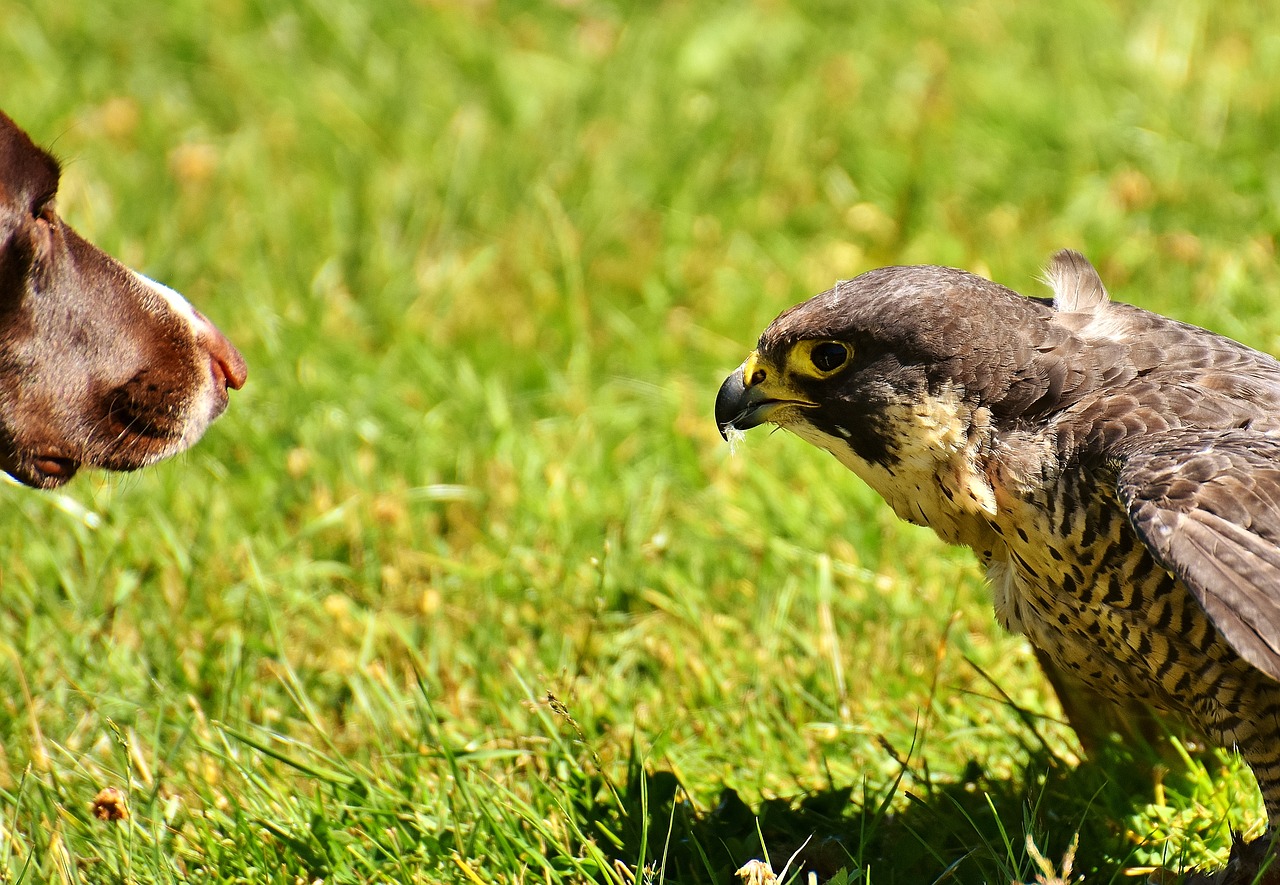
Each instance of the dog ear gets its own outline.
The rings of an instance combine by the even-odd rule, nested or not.
[[[37,244],[35,240],[36,228],[28,209],[10,200],[13,194],[0,189],[0,318],[19,305],[28,292],[32,267],[37,251]]]
[[[53,210],[60,176],[60,164],[52,155],[40,148],[8,117],[0,111],[0,182],[5,183],[0,189],[0,299],[0,310],[9,309],[27,292],[33,263],[45,252],[50,250],[60,222]]]
[[[20,300],[26,289],[26,281],[35,254],[32,247],[30,226],[26,223],[27,212],[12,201],[13,194],[0,187],[0,313],[6,312]]]

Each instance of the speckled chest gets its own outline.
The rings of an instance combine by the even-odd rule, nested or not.
[[[985,560],[994,591],[997,618],[1007,628],[1027,635],[1031,643],[1095,690],[1118,700],[1139,699],[1156,707],[1184,715],[1211,730],[1220,717],[1215,709],[1224,684],[1237,680],[1244,669],[1184,585],[1158,564],[1131,528],[1106,475],[1077,468],[1017,498],[1001,496],[1003,505],[993,525],[1004,541]]]

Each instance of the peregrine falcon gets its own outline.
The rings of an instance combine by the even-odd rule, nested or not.
[[[987,570],[999,623],[1027,636],[1062,696],[1075,685],[1133,709],[1143,704],[1181,720],[1223,746],[1237,748],[1258,779],[1273,835],[1280,815],[1280,362],[1230,339],[1111,299],[1092,265],[1076,251],[1057,253],[1048,271],[1053,298],[1030,298],[969,272],[936,266],[887,267],[867,272],[784,312],[762,333],[755,351],[722,383],[714,411],[722,435],[772,422],[833,455],[877,492],[902,519],[932,528],[944,541],[971,547]]]

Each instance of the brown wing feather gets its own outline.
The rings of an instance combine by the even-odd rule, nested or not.
[[[1280,440],[1247,430],[1216,431],[1182,430],[1154,434],[1123,456],[1116,487],[1135,530],[1160,563],[1181,579],[1205,610],[1222,636],[1243,658],[1273,678],[1280,679]]]

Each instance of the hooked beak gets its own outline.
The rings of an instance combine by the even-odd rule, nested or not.
[[[715,418],[721,436],[727,440],[731,431],[744,431],[758,426],[770,420],[770,416],[781,406],[800,404],[793,400],[772,398],[765,389],[766,372],[758,365],[757,353],[752,353],[747,360],[726,378],[719,390],[715,404]]]

